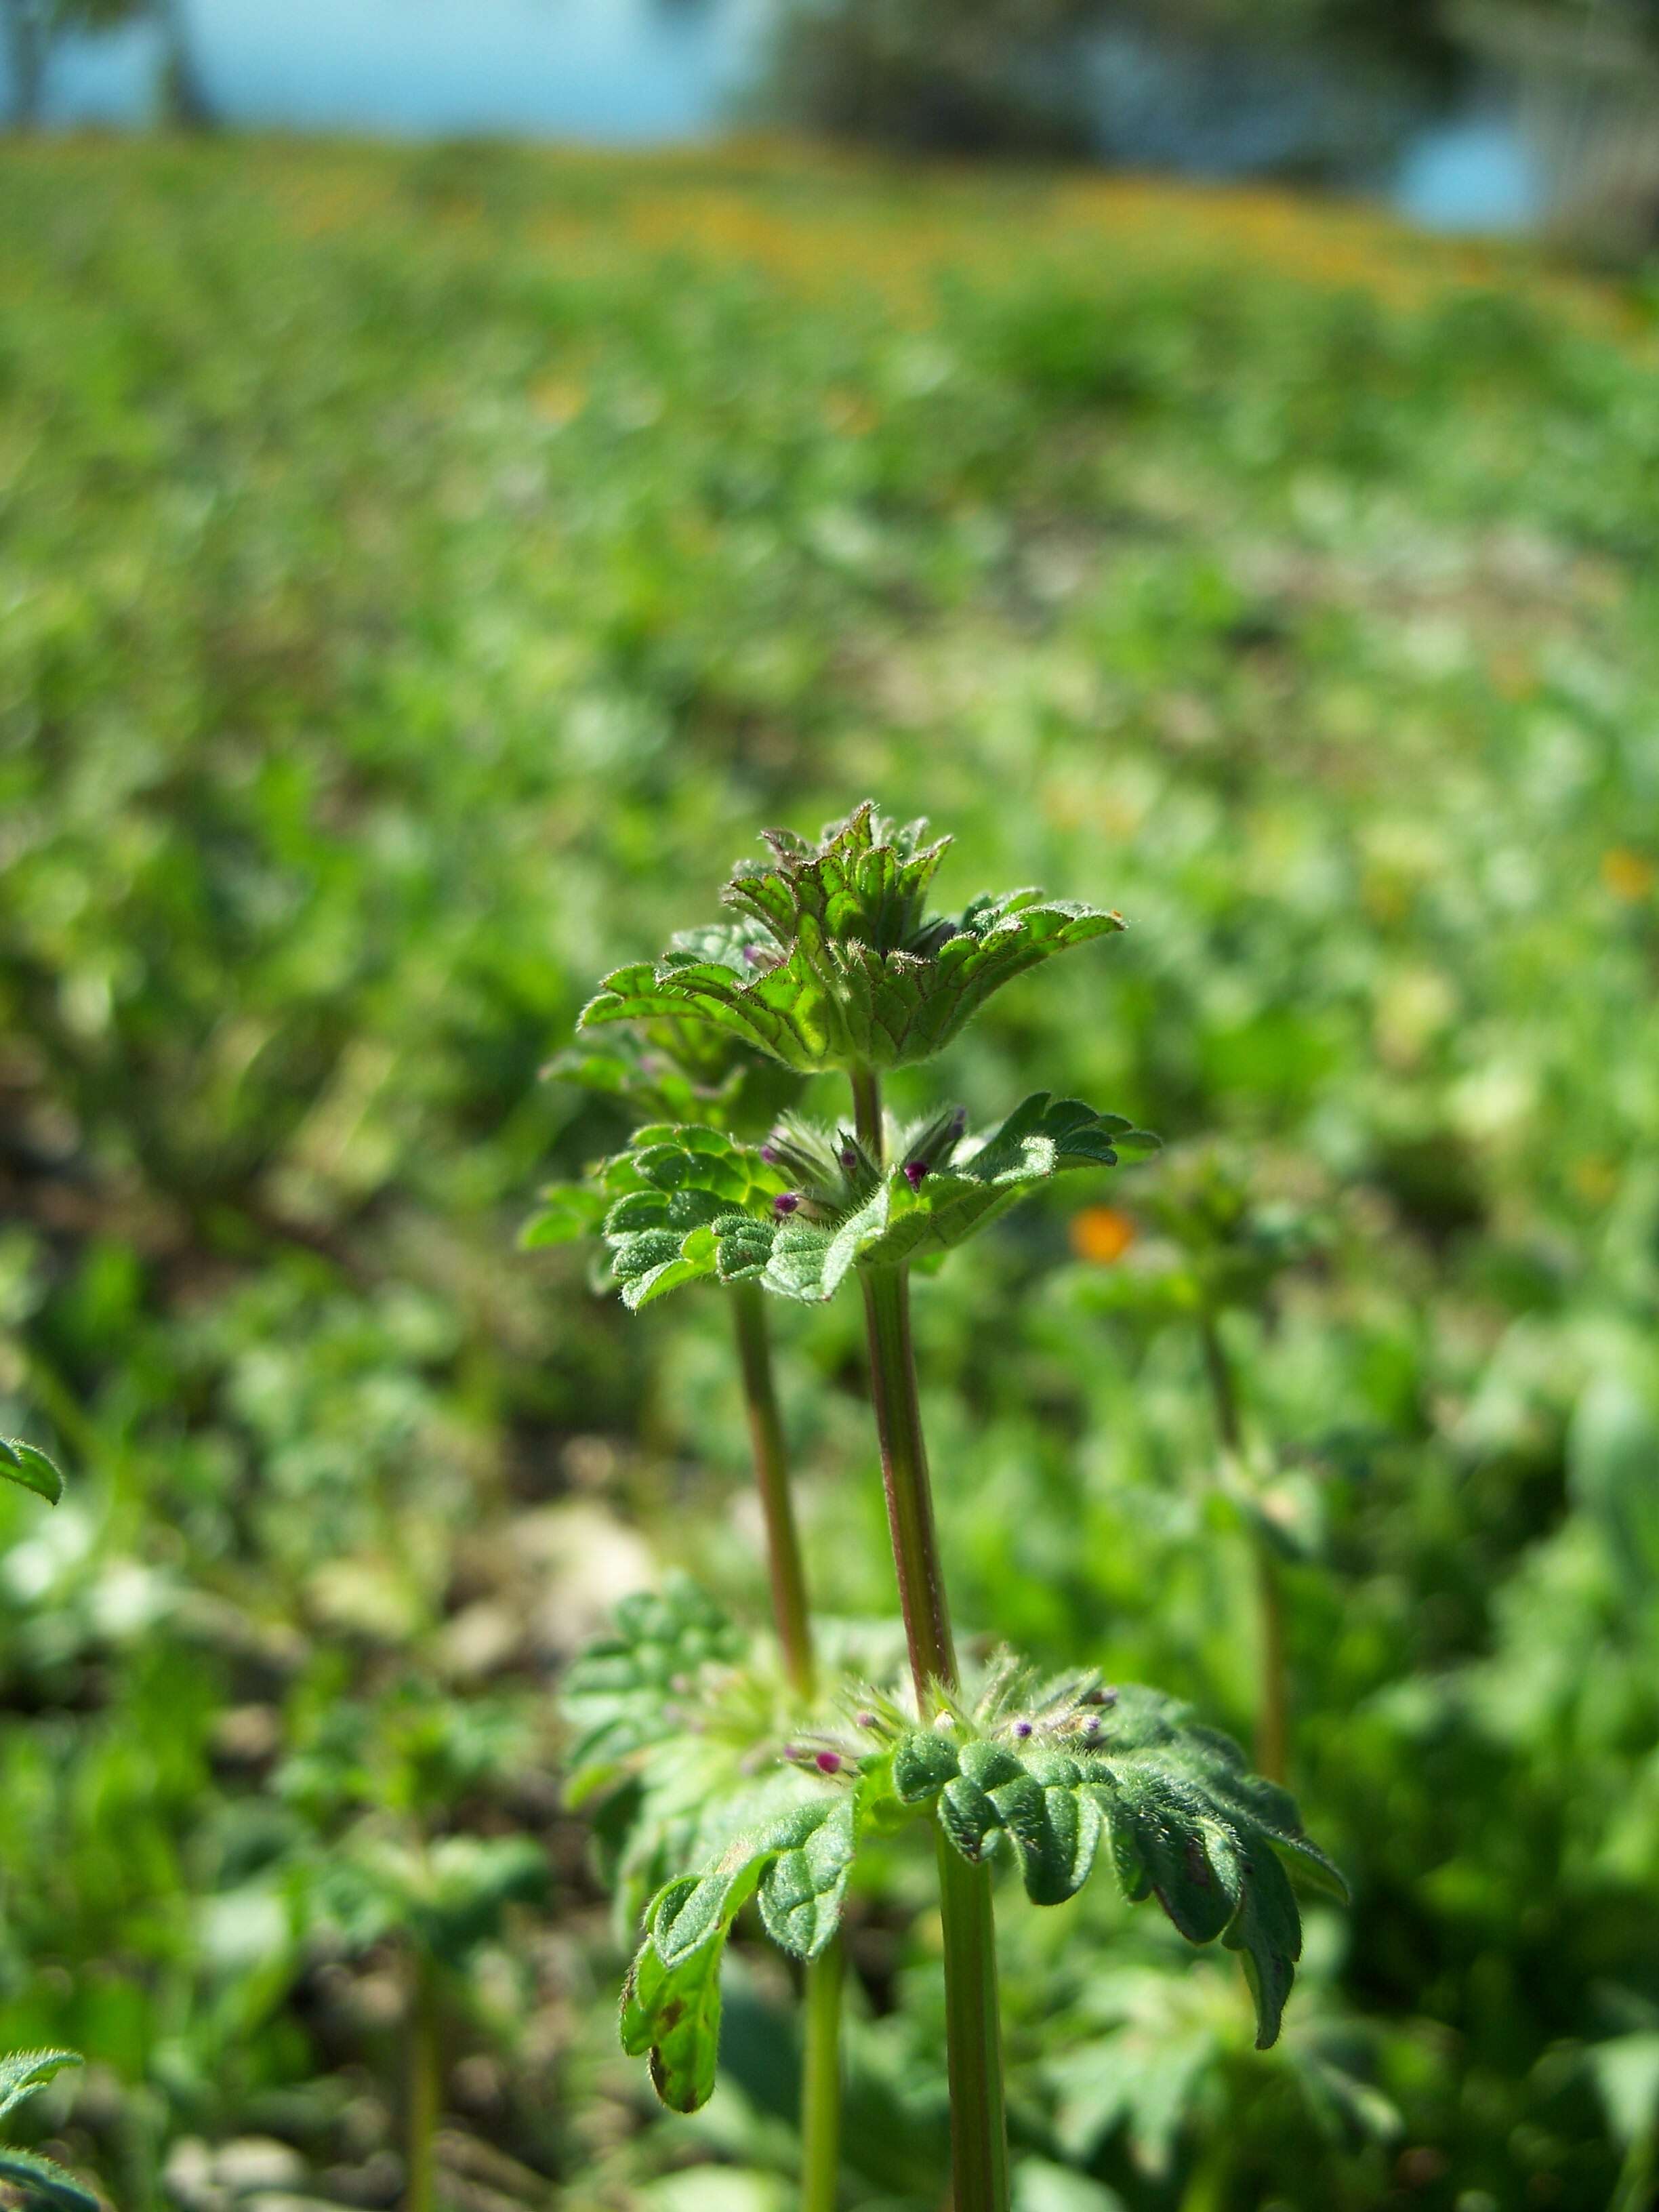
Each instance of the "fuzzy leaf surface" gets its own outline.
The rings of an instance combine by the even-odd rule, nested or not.
[[[1339,1872],[1304,1833],[1289,1794],[1248,1771],[1242,1752],[1227,1737],[1188,1721],[1182,1708],[1154,1692],[1130,1687],[1112,1693],[1109,1706],[1063,1705],[1019,1735],[1005,1728],[958,1744],[936,1731],[913,1730],[898,1740],[890,1756],[894,1789],[906,1803],[929,1804],[952,1846],[975,1863],[1005,1847],[1016,1856],[1029,1896],[1040,1905],[1064,1902],[1086,1881],[1103,1841],[1109,1841],[1118,1882],[1132,1902],[1155,1894],[1180,1932],[1198,1944],[1218,1939],[1241,1954],[1255,2004],[1259,2048],[1276,2040],[1301,1948],[1301,1922],[1285,1861],[1330,1894],[1346,1894]]]
[[[51,2048],[24,2051],[0,2055],[0,2117],[9,2112],[21,2100],[47,2083],[63,2069],[84,2063],[80,2054],[65,2050]]]
[[[40,2154],[13,2146],[0,2146],[0,2180],[17,2192],[21,2212],[100,2212],[100,2201],[97,2195],[53,2160]]]

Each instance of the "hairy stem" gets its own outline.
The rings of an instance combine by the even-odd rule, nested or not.
[[[804,1704],[812,1699],[816,1686],[816,1664],[804,1570],[785,1443],[773,1377],[769,1339],[762,1291],[752,1283],[733,1285],[732,1300],[742,1382],[764,1524],[775,1625],[789,1680]],[[840,2017],[844,1955],[840,1936],[805,1969],[802,2098],[802,2212],[832,2212],[837,2197],[841,2105]]]
[[[410,1997],[407,2027],[406,2162],[405,2212],[433,2212],[434,2203],[434,2143],[441,2108],[441,2065],[435,1968],[425,1954],[416,1953],[410,1961]]]
[[[1283,1785],[1288,1778],[1290,1702],[1285,1598],[1278,1559],[1266,1535],[1254,1525],[1250,1531],[1256,1590],[1261,1674],[1255,1745],[1256,1769],[1267,1778]],[[1214,1317],[1207,1313],[1201,1324],[1202,1349],[1218,1434],[1224,1451],[1236,1462],[1242,1459],[1242,1427],[1234,1376]]]
[[[732,1285],[731,1296],[744,1393],[750,1426],[756,1478],[763,1515],[775,1624],[790,1682],[803,1700],[811,1700],[815,1690],[816,1672],[803,1563],[791,1489],[785,1443],[773,1379],[770,1348],[762,1292],[753,1282]]]
[[[910,1326],[908,1270],[901,1267],[861,1269],[870,1356],[872,1391],[878,1436],[890,1536],[918,1710],[924,1722],[937,1704],[939,1687],[954,1691],[958,1675],[939,1553],[926,1452],[917,1398]]]
[[[959,1684],[939,1551],[911,1340],[907,1268],[862,1269],[872,1386],[894,1558],[919,1711],[924,1722]],[[938,1838],[951,2100],[952,2202],[956,2212],[1006,2212],[1011,2200],[990,1869],[965,1862],[940,1832]],[[884,1143],[878,1085],[873,1072],[861,1069],[852,1077],[857,1134],[873,1159],[882,1159]]]

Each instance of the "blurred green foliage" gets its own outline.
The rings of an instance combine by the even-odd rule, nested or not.
[[[1123,910],[1131,929],[999,999],[934,1074],[987,1119],[1042,1080],[1180,1139],[1225,1137],[1267,1202],[1319,1218],[1320,1240],[1221,1324],[1253,1431],[1319,1491],[1323,1553],[1285,1568],[1297,1796],[1355,1886],[1352,1915],[1319,1915],[1281,2048],[1260,2057],[1233,1963],[1183,1954],[1107,1893],[1040,1917],[1002,1893],[1022,2212],[1397,2204],[1451,2212],[1644,2203],[1659,2093],[1659,388],[1651,304],[1285,203],[1022,177],[904,179],[779,155],[646,161],[161,143],[6,148],[0,170],[0,1421],[67,1463],[63,1504],[0,1494],[0,2002],[8,2045],[66,2044],[90,2061],[24,2116],[125,2208],[395,2203],[402,1951],[450,1871],[478,1908],[424,1937],[448,1958],[441,2193],[451,2204],[770,2208],[787,2202],[794,2084],[781,1968],[740,1931],[727,1978],[723,2087],[696,2122],[652,2124],[611,2012],[621,1951],[547,1732],[552,1672],[629,1588],[684,1565],[750,1618],[764,1605],[740,1417],[718,1301],[677,1300],[641,1322],[592,1297],[580,1251],[512,1252],[537,1186],[618,1145],[626,1118],[605,1095],[538,1081],[595,977],[702,915],[708,878],[771,821],[809,830],[865,795],[957,830],[949,890],[1024,880]],[[983,1238],[916,1302],[949,1573],[965,1630],[992,1621],[1037,1659],[1158,1681],[1237,1734],[1253,1718],[1249,1550],[1216,1503],[1197,1332],[1147,1326],[1102,1283],[1139,1229],[1132,1167],[1096,1194],[1060,1190]],[[944,2140],[940,2003],[926,1865],[896,1845],[855,1881],[849,2205],[931,2205]],[[790,1316],[780,1355],[820,1601],[848,1620],[892,1611],[852,1309]]]

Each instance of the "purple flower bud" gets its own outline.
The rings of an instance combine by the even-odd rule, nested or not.
[[[1101,1723],[1097,1717],[1091,1716],[1083,1722],[1080,1731],[1081,1735],[1085,1741],[1092,1741],[1100,1735]]]
[[[1016,1737],[1022,1740],[1030,1738],[1034,1731],[1034,1723],[1028,1719],[1022,1718],[1015,1723],[1013,1732]]]
[[[843,1764],[842,1757],[840,1753],[831,1750],[821,1750],[815,1754],[815,1764],[818,1771],[826,1775],[833,1775],[839,1772]]]
[[[858,1164],[858,1154],[852,1146],[844,1146],[839,1153],[840,1163],[844,1170],[850,1172],[855,1170]]]
[[[802,1203],[799,1193],[787,1192],[774,1197],[773,1210],[777,1216],[787,1217],[794,1213]]]
[[[792,1743],[787,1743],[781,1747],[781,1756],[784,1759],[792,1761],[799,1759],[801,1755],[800,1747]]]
[[[777,1165],[781,1156],[775,1146],[769,1140],[759,1147],[761,1158],[769,1164]]]
[[[858,1713],[855,1717],[857,1725],[861,1729],[871,1729],[879,1726],[878,1716],[872,1711],[864,1711]]]
[[[919,1189],[928,1171],[928,1163],[919,1159],[907,1163],[902,1170],[904,1176],[913,1191]]]
[[[758,945],[748,944],[743,947],[743,957],[746,965],[752,967],[759,965],[764,957],[763,950]]]

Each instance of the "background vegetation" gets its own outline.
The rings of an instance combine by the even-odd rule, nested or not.
[[[9,2043],[69,2043],[93,2063],[34,2101],[37,2131],[130,2212],[393,2203],[410,2023],[437,2038],[445,2202],[757,2212],[787,2202],[793,2087],[777,1964],[738,1945],[725,2086],[699,2122],[659,2124],[611,2025],[618,1955],[580,1822],[560,1813],[553,1673],[622,1590],[679,1564],[752,1613],[764,1601],[722,1315],[694,1297],[637,1322],[590,1295],[579,1257],[512,1254],[536,1185],[613,1140],[602,1103],[538,1082],[594,975],[703,912],[712,870],[772,820],[810,827],[867,793],[957,830],[951,895],[1024,878],[1124,908],[1133,932],[1000,999],[947,1074],[976,1110],[1021,1096],[1029,1066],[1177,1139],[1218,1133],[1327,1228],[1323,1251],[1232,1334],[1250,1420],[1293,1467],[1325,1529],[1322,1556],[1288,1572],[1298,1794],[1355,1884],[1352,1915],[1321,1914],[1282,2051],[1255,2057],[1235,1961],[1188,1954],[1097,1889],[1060,1914],[1004,1910],[1022,2212],[1382,2205],[1474,2212],[1646,2203],[1659,2100],[1659,328],[1654,301],[1279,200],[1030,178],[893,177],[802,157],[641,161],[155,143],[8,146],[0,161],[0,1421],[61,1451],[66,1503],[0,1497],[0,1995]],[[1247,1552],[1214,1522],[1198,1346],[1136,1308],[1133,1171],[985,1240],[918,1300],[952,1588],[1037,1656],[1159,1681],[1242,1734],[1253,1718]],[[943,2134],[939,2017],[924,1869],[896,1855],[854,1906],[853,2205],[933,2204]],[[822,1601],[844,1616],[891,1610],[852,1308],[793,1322],[781,1351]]]

